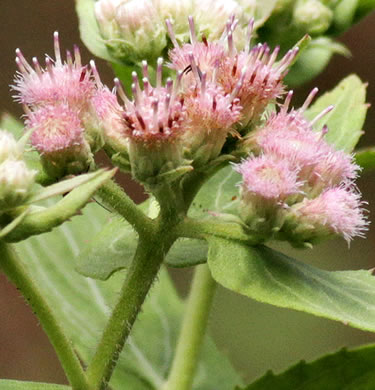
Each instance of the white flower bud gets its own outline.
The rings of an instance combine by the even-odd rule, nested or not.
[[[32,170],[28,169],[24,161],[11,160],[9,159],[0,164],[0,213],[2,212],[21,205],[28,196],[31,188],[34,182],[34,179],[36,172]]]
[[[321,34],[325,32],[329,27],[332,21],[333,17],[333,12],[327,7],[318,0],[300,0],[297,4],[294,10],[293,18],[293,22],[296,27],[310,34]]]
[[[0,164],[4,162],[5,160],[10,159],[15,159],[15,160],[20,158],[22,152],[21,149],[17,143],[17,142],[11,133],[4,131],[0,130]]]

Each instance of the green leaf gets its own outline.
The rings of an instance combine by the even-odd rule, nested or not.
[[[109,313],[116,301],[124,275],[120,271],[104,282],[84,277],[75,271],[77,256],[93,236],[107,223],[111,215],[96,204],[90,204],[83,211],[83,215],[74,217],[71,221],[60,226],[49,233],[32,237],[15,245],[24,262],[24,265],[41,290],[46,299],[58,318],[83,362],[89,362],[95,350],[100,334],[108,319]],[[132,334],[121,356],[110,385],[112,390],[157,390],[165,379],[170,366],[184,307],[175,290],[166,271],[162,270],[145,303],[141,314],[134,326]],[[203,350],[202,358],[194,385],[194,390],[227,390],[242,382],[228,362],[216,349],[212,341],[207,337]],[[150,202],[151,215],[154,213],[154,203]],[[48,200],[47,205],[52,206],[52,200]]]
[[[329,130],[325,137],[328,142],[332,144],[338,149],[350,152],[353,150],[363,132],[362,127],[364,123],[368,106],[366,103],[366,85],[355,75],[350,75],[343,80],[331,91],[326,93],[318,99],[306,112],[307,119],[311,120],[324,109],[330,105],[334,105],[334,109],[320,120],[316,125],[316,130],[321,130],[324,124],[327,124]]]
[[[25,239],[30,236],[44,233],[60,225],[73,216],[83,208],[98,188],[115,174],[115,169],[109,171],[99,170],[94,173],[90,181],[83,184],[72,191],[57,203],[50,207],[35,211],[31,210],[29,214],[25,216],[21,222],[7,235],[5,240],[8,242],[17,242]]]
[[[78,264],[76,270],[83,275],[92,278],[102,280],[106,280],[115,272],[128,267],[135,253],[138,240],[138,236],[131,226],[124,219],[115,216],[109,221],[99,233],[89,239],[89,244],[80,254],[77,260]]]
[[[293,66],[285,79],[287,85],[291,87],[299,86],[313,79],[321,73],[328,64],[334,54],[338,54],[346,56],[350,56],[349,50],[342,44],[333,40],[333,39],[326,37],[320,37],[312,40],[308,47],[303,52],[299,57],[297,62]]]
[[[129,266],[137,248],[138,236],[131,226],[122,218],[116,216],[111,218],[101,231],[90,239],[87,246],[80,254],[77,260],[77,264],[76,270],[84,276],[90,277],[94,279],[106,280],[115,272],[125,269]],[[187,267],[205,262],[207,258],[207,245],[205,241],[190,239],[180,239],[175,243],[166,257],[165,261],[167,265],[174,267]]]
[[[44,383],[30,382],[19,381],[13,380],[6,380],[0,379],[0,390],[71,390],[71,387],[61,385]]]
[[[338,321],[363,330],[375,331],[375,280],[370,271],[341,271],[331,272],[322,270],[298,261],[266,247],[250,247],[241,242],[232,241],[212,236],[208,237],[209,245],[208,264],[215,280],[226,288],[261,302],[281,307],[293,309]]]
[[[81,39],[89,50],[96,56],[103,59],[113,62],[117,61],[109,54],[104,41],[101,35],[98,24],[95,17],[94,8],[95,0],[76,0],[76,11],[78,15],[79,21],[79,27],[80,31]]]
[[[359,349],[348,351],[344,349],[336,353],[328,355],[308,364],[303,361],[292,367],[282,374],[276,375],[270,372],[252,384],[241,390],[267,390],[271,389],[284,390],[320,390],[324,389],[335,390],[370,390],[375,388],[375,374],[374,370],[375,356],[375,346],[368,346]]]
[[[241,175],[239,173],[235,172],[232,166],[227,166],[207,181],[198,193],[189,212],[189,216],[194,217],[211,217],[223,213],[237,213],[239,198],[238,184],[242,181]]]
[[[166,264],[170,266],[179,268],[192,266],[204,263],[207,261],[208,246],[206,242],[202,240],[194,239],[181,238],[175,242],[171,249],[168,253],[165,260]]]
[[[16,139],[18,139],[22,137],[24,131],[24,127],[22,123],[11,115],[7,113],[3,113],[1,117],[0,124],[0,128],[8,131],[12,133]]]
[[[366,171],[375,169],[375,147],[369,147],[371,148],[362,149],[357,151],[355,155],[355,159],[357,164],[364,170]]]

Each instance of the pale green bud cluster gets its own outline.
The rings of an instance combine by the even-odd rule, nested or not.
[[[245,20],[245,8],[251,17],[254,12],[254,0],[244,8],[240,2],[233,0],[181,0],[177,1],[171,0],[98,0],[95,5],[95,13],[99,28],[110,54],[115,58],[125,63],[136,63],[145,59],[152,61],[163,54],[163,50],[168,46],[168,34],[165,21],[169,20],[173,27],[176,38],[179,42],[188,42],[190,37],[189,28],[187,21],[190,15],[194,18],[198,34],[210,39],[218,39],[222,35],[227,21],[232,15]]]
[[[19,206],[26,200],[30,193],[31,188],[34,183],[34,180],[36,172],[28,168],[22,158],[22,148],[10,133],[0,130],[0,214],[6,211]]]

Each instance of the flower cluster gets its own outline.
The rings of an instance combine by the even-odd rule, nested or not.
[[[361,236],[366,229],[367,225],[359,193],[354,184],[359,168],[353,161],[352,156],[334,148],[325,141],[326,126],[321,132],[315,132],[312,125],[333,109],[329,106],[310,122],[303,116],[304,112],[316,94],[318,89],[314,89],[310,94],[301,108],[288,111],[292,93],[288,93],[287,97],[279,112],[271,114],[264,126],[251,133],[244,142],[254,154],[235,168],[243,177],[243,183],[241,187],[242,215],[249,228],[260,235],[263,240],[273,237],[287,240],[296,246],[308,246],[324,238],[337,235],[345,238],[348,242],[355,236]]]
[[[51,177],[61,177],[67,174],[76,174],[87,170],[92,160],[91,149],[95,150],[102,145],[100,141],[101,136],[92,119],[92,106],[90,98],[95,94],[96,86],[87,67],[82,65],[79,49],[74,47],[74,59],[71,53],[67,51],[67,60],[63,62],[60,50],[58,32],[54,36],[55,60],[47,56],[45,61],[47,66],[43,69],[36,57],[32,58],[33,66],[28,63],[19,49],[16,50],[16,63],[19,69],[13,88],[17,93],[15,97],[24,107],[26,114],[26,127],[32,131],[31,142],[41,155],[43,164],[46,171]]]
[[[18,143],[10,133],[0,129],[0,215],[7,211],[20,205],[26,200],[29,195],[34,182],[36,171],[28,169],[22,158],[23,150],[23,146]]]
[[[162,58],[157,58],[154,72],[145,60],[140,63],[142,75],[132,72],[131,97],[126,94],[119,80],[115,78],[115,87],[112,91],[102,83],[94,62],[90,62],[90,67],[82,66],[78,49],[75,49],[74,61],[69,51],[65,63],[61,58],[58,37],[55,33],[55,61],[47,57],[44,70],[35,58],[31,67],[18,50],[16,60],[20,70],[14,88],[18,93],[17,98],[26,108],[28,128],[32,130],[31,143],[41,154],[48,174],[59,177],[65,174],[81,172],[87,168],[95,151],[102,147],[121,169],[128,171],[151,192],[156,192],[159,187],[174,182],[192,170],[202,170],[221,161],[244,157],[244,151],[252,155],[235,169],[243,175],[241,213],[248,228],[259,236],[261,241],[274,237],[291,241],[296,246],[308,245],[326,236],[340,235],[349,240],[367,229],[359,193],[354,184],[358,171],[349,154],[336,150],[324,140],[326,127],[320,133],[314,131],[313,124],[333,108],[329,107],[310,122],[305,119],[304,112],[318,91],[314,89],[300,109],[289,109],[292,93],[288,93],[279,111],[267,114],[267,108],[278,101],[286,92],[283,80],[299,51],[298,47],[290,50],[280,59],[277,46],[273,51],[266,44],[250,45],[254,27],[254,20],[249,20],[244,44],[236,44],[239,21],[233,14],[227,21],[219,39],[209,40],[203,33],[202,20],[198,27],[192,17],[188,18],[190,42],[181,43],[175,17],[166,20],[165,26],[173,46],[169,52],[168,69],[164,68]],[[132,1],[100,1],[95,4],[97,13],[121,24],[118,15],[130,15],[123,7],[142,7],[144,2],[132,6]],[[137,8],[142,17],[147,18],[163,3],[149,0],[147,12]],[[135,20],[123,24],[138,34],[142,33],[135,16]],[[163,72],[172,76],[163,81]]]

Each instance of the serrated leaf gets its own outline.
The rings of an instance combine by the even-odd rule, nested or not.
[[[77,187],[84,184],[97,177],[101,173],[98,171],[90,173],[78,175],[70,179],[63,180],[57,183],[51,185],[45,188],[40,188],[32,194],[30,198],[28,198],[26,204],[29,204],[44,200],[54,196],[59,195],[65,194]]]
[[[334,109],[321,119],[315,126],[316,130],[321,130],[324,124],[327,124],[329,130],[325,137],[328,142],[334,145],[337,149],[351,152],[354,148],[363,132],[362,127],[364,123],[368,106],[366,103],[366,85],[355,75],[350,75],[343,80],[331,91],[326,93],[317,100],[305,113],[307,119],[311,120],[324,109],[330,105],[334,105]]]
[[[357,151],[355,155],[355,159],[357,164],[364,170],[366,171],[375,169],[375,147],[369,147],[371,148],[362,149]]]
[[[369,346],[358,349],[349,351],[345,350],[323,357],[311,363],[300,362],[283,373],[276,375],[269,373],[252,384],[242,389],[243,390],[267,390],[271,389],[284,390],[321,390],[325,389],[334,390],[370,390],[375,388],[375,374],[374,370],[375,356],[375,346]]]
[[[100,186],[114,175],[116,170],[107,171],[101,170],[96,171],[89,181],[76,188],[54,205],[50,207],[28,213],[23,219],[4,239],[8,242],[17,242],[25,239],[33,235],[41,234],[49,231],[63,223],[82,209]]]
[[[12,380],[6,380],[0,379],[0,390],[71,390],[71,387],[61,385],[45,383],[29,382],[20,381]]]
[[[90,204],[83,211],[83,215],[75,217],[69,222],[62,225],[49,233],[32,237],[15,245],[23,261],[24,265],[41,290],[73,344],[83,362],[89,362],[95,350],[100,334],[106,323],[111,309],[115,303],[122,285],[123,273],[118,272],[105,282],[87,278],[75,272],[77,256],[87,243],[108,221],[111,215],[96,204]],[[110,384],[112,390],[159,390],[166,376],[170,366],[184,307],[177,295],[166,272],[162,270],[149,295],[136,322],[131,336],[122,353]],[[224,357],[218,353],[211,340],[207,339],[203,349],[202,358],[194,385],[194,390],[227,390],[242,382]],[[153,202],[151,202],[151,212],[154,212]],[[51,205],[51,200],[46,204]]]
[[[81,39],[89,50],[96,56],[100,58],[104,59],[108,61],[115,62],[115,60],[109,53],[107,49],[103,38],[100,33],[98,24],[96,20],[94,10],[95,0],[76,0],[76,11],[78,15],[79,21],[79,27]]]
[[[252,247],[240,242],[233,241],[211,236],[207,238],[209,242],[208,264],[215,280],[226,288],[261,302],[281,307],[293,309],[338,321],[357,328],[375,332],[375,279],[369,271],[362,270],[356,271],[339,271],[331,272],[319,269],[291,258],[264,246]]]

